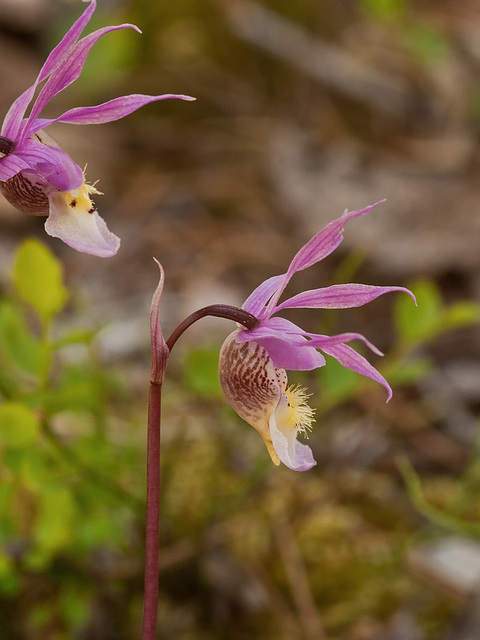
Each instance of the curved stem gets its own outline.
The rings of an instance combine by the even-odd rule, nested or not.
[[[205,307],[194,312],[183,321],[177,327],[172,333],[166,342],[170,351],[178,339],[186,329],[200,319],[209,316],[219,317],[232,320],[243,325],[247,329],[251,330],[258,326],[259,320],[254,316],[248,312],[240,308],[229,305],[220,304],[216,304]]]

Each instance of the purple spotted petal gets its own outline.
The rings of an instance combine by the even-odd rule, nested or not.
[[[395,286],[378,286],[350,283],[352,284],[333,285],[329,287],[305,291],[284,301],[275,308],[275,313],[287,308],[309,308],[338,309],[358,307],[362,306],[387,293],[395,291],[401,291],[407,293],[415,300],[414,295],[406,288]]]
[[[328,348],[323,347],[322,350],[328,355],[330,355],[336,359],[339,363],[346,367],[378,382],[386,388],[388,393],[387,402],[391,399],[392,393],[391,387],[386,380],[364,357],[347,345],[343,344],[339,344]]]
[[[102,104],[88,107],[79,107],[71,109],[54,119],[38,119],[32,128],[32,132],[39,130],[53,123],[58,122],[73,124],[100,124],[114,121],[122,118],[139,109],[147,104],[158,101],[173,98],[191,101],[196,99],[188,96],[178,94],[168,94],[153,96],[138,94],[130,95],[116,98]]]
[[[341,217],[333,221],[325,227],[300,249],[294,257],[286,273],[263,313],[261,317],[269,317],[273,312],[280,297],[292,276],[297,272],[305,269],[322,260],[333,252],[339,245],[343,238],[343,229],[346,223],[353,218],[364,215],[370,211],[382,201],[380,201],[363,209],[344,213]]]

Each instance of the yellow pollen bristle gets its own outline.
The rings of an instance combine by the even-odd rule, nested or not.
[[[104,193],[97,189],[95,185],[100,181],[96,180],[93,184],[84,183],[83,187],[84,186],[88,194],[91,195],[89,194],[104,195],[102,194]]]
[[[286,389],[285,394],[287,398],[289,406],[288,413],[288,420],[292,426],[295,426],[297,432],[306,433],[304,432],[310,431],[315,420],[314,415],[315,411],[309,406],[308,401],[309,395],[304,388],[292,385]]]
[[[94,206],[90,196],[96,194],[102,194],[94,186],[87,183],[85,183],[77,189],[62,193],[67,203],[72,209],[78,209],[80,211],[86,211],[91,212],[94,210]]]

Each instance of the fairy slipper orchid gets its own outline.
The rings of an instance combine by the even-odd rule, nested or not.
[[[257,287],[244,303],[242,308],[260,320],[254,329],[239,328],[227,338],[220,353],[219,376],[224,393],[235,411],[261,434],[274,464],[282,462],[293,470],[306,471],[316,464],[310,448],[296,439],[298,435],[310,430],[314,419],[314,411],[308,404],[308,393],[299,387],[289,387],[286,370],[311,370],[326,365],[324,354],[332,356],[342,365],[383,385],[387,391],[387,402],[391,397],[392,391],[386,379],[361,355],[346,343],[359,339],[376,354],[382,355],[362,334],[346,333],[330,336],[306,332],[290,321],[276,314],[290,308],[337,309],[359,307],[388,292],[402,291],[415,298],[407,288],[393,286],[375,286],[359,284],[341,284],[302,292],[280,303],[280,299],[287,285],[294,274],[321,261],[338,247],[343,238],[343,228],[350,219],[364,215],[377,205],[373,205],[364,209],[345,213],[317,233],[294,257],[286,273],[270,278]]]
[[[135,94],[119,97],[99,105],[73,108],[52,119],[40,118],[41,113],[52,98],[78,79],[90,50],[101,37],[112,31],[129,28],[140,32],[136,25],[126,24],[104,27],[80,38],[96,7],[96,0],[84,0],[89,5],[56,47],[52,50],[33,84],[13,102],[4,120],[0,133],[0,190],[8,201],[17,208],[29,214],[48,216],[45,227],[48,234],[57,237],[76,250],[102,257],[115,256],[120,244],[119,238],[110,232],[94,206],[91,196],[101,193],[85,182],[83,171],[72,159],[44,130],[55,122],[81,125],[106,123],[120,119],[149,103],[170,98],[194,100],[189,96],[168,94],[154,96]]]

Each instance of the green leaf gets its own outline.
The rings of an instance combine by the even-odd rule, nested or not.
[[[43,321],[47,321],[62,309],[68,297],[68,293],[63,283],[63,269],[61,264],[47,247],[36,239],[27,239],[20,247],[16,256],[13,273],[13,284],[19,296],[33,308]]]
[[[23,452],[27,455],[18,456],[16,463],[16,471],[24,486],[34,493],[41,493],[45,484],[50,478],[55,470],[51,459],[46,457],[44,451],[39,447],[35,447]],[[12,461],[11,455],[9,460]]]
[[[105,382],[97,372],[87,368],[77,367],[72,367],[63,370],[61,379],[56,387],[48,392],[43,401],[48,412],[52,414],[64,411],[99,411],[103,403],[105,391]]]
[[[3,300],[0,303],[0,364],[3,370],[0,375],[10,373],[18,368],[31,375],[38,376],[44,365],[44,352],[42,346],[26,325],[25,320],[20,310],[9,301]]]
[[[71,494],[68,488],[61,486],[44,487],[43,492],[38,495],[38,511],[34,531],[34,539],[39,548],[40,554],[52,552],[68,544],[72,537],[73,533],[73,523],[75,512],[75,505]]]
[[[0,405],[0,445],[12,448],[23,447],[34,442],[39,432],[40,427],[39,422],[34,412],[23,404],[16,402],[7,401]]]

